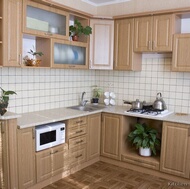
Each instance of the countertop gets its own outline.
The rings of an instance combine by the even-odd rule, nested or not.
[[[150,119],[166,121],[173,122],[177,123],[190,124],[190,115],[188,114],[179,114],[173,113],[167,116],[163,117],[154,117],[148,116],[144,117],[143,115],[130,115],[125,112],[126,111],[130,109],[130,105],[128,106],[124,105],[126,106],[105,106],[105,108],[98,110],[90,112],[81,111],[77,110],[70,109],[66,107],[39,111],[28,113],[21,114],[21,117],[18,117],[18,125],[20,129],[31,127],[35,126],[52,122],[63,121],[68,119],[75,118],[88,115],[97,113],[102,112],[117,114],[122,115],[137,117],[140,117]]]
[[[21,115],[11,112],[6,112],[4,115],[0,116],[0,120],[4,120],[15,119],[21,117]]]

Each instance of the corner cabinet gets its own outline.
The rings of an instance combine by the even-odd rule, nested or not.
[[[87,145],[87,160],[90,160],[96,158],[100,156],[100,140],[101,124],[101,114],[99,113],[100,114],[96,114],[90,115],[88,117],[88,123],[87,127],[88,132]]]
[[[190,154],[190,125],[181,124],[166,122],[164,122],[163,127],[162,137],[161,158],[160,167],[160,171],[171,174],[186,178],[189,178],[190,166],[189,160]]]
[[[174,15],[172,14],[164,14],[166,15],[162,15],[148,16],[135,18],[135,29],[134,33],[135,37],[134,46],[134,51],[137,52],[171,52],[172,50],[172,35],[174,32]]]
[[[102,120],[101,139],[101,156],[103,156],[114,159],[119,160],[121,160],[121,144],[120,146],[121,136],[120,138],[121,133],[120,128],[121,128],[122,116],[113,114],[102,113]]]
[[[78,42],[62,40],[62,41],[54,39],[52,39],[52,55],[53,53],[52,60],[52,65],[50,65],[54,68],[71,68],[84,69],[88,69],[88,43]]]
[[[134,19],[120,19],[122,20],[117,20],[115,21],[114,40],[114,70],[140,71],[142,66],[142,54],[137,53],[139,54],[133,52],[134,31]]]
[[[190,34],[175,34],[174,37],[173,53],[172,56],[172,71],[184,71],[182,72],[190,71],[190,61],[189,63],[190,57],[190,53],[189,55],[190,47]]]
[[[113,57],[114,37],[114,22],[113,20],[97,19],[91,19],[90,21],[90,25],[92,28],[92,33],[90,36],[90,64],[89,68],[92,69],[113,69]]]

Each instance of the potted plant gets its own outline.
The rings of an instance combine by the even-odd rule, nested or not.
[[[148,126],[144,123],[142,124],[138,123],[136,124],[135,125],[135,130],[132,131],[128,136],[128,140],[132,142],[132,144],[136,146],[137,149],[139,149],[139,154],[142,156],[151,156],[151,152],[153,152],[154,155],[156,155],[156,151],[157,147],[160,147],[160,139],[157,137],[158,131]]]
[[[73,41],[78,41],[78,37],[82,34],[86,35],[90,35],[92,32],[92,28],[89,26],[85,26],[87,27],[82,26],[82,25],[79,20],[75,19],[74,21],[74,25],[70,25],[69,28],[69,34],[72,38]]]
[[[100,88],[96,85],[92,86],[93,88],[93,94],[92,103],[94,104],[98,104],[100,96],[101,96],[103,92],[102,88]]]
[[[30,50],[28,53],[33,56],[31,57],[33,58],[29,58],[29,56],[25,56],[24,59],[26,65],[29,66],[39,66],[41,62],[41,60],[36,58],[38,57],[36,56],[40,56],[40,57],[44,55],[42,52],[37,52],[31,49]],[[34,50],[34,47],[33,48]]]
[[[9,95],[12,95],[17,93],[13,91],[5,91],[5,90],[1,88],[0,104],[0,114],[1,116],[5,114],[7,110],[6,110],[8,106],[9,99]]]

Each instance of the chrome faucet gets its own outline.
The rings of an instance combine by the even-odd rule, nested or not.
[[[80,104],[83,106],[85,106],[88,101],[89,100],[84,100],[84,96],[86,93],[87,92],[82,92],[81,100]]]

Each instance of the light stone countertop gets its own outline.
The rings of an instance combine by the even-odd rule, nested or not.
[[[143,116],[143,114],[141,115],[130,115],[124,112],[130,109],[130,105],[128,106],[124,105],[126,106],[108,106],[102,109],[90,112],[75,110],[64,107],[65,108],[60,108],[45,110],[28,113],[21,114],[21,117],[18,118],[18,125],[20,129],[31,127],[43,124],[60,121],[64,121],[65,120],[79,117],[97,113],[102,112],[117,114],[122,115],[137,117],[141,117],[144,118],[157,120],[168,121],[178,123],[190,124],[190,114],[180,114],[180,115],[173,113],[167,116],[163,117]]]
[[[11,112],[6,112],[5,114],[1,116],[0,114],[0,120],[4,120],[15,119],[21,117],[21,115]]]

